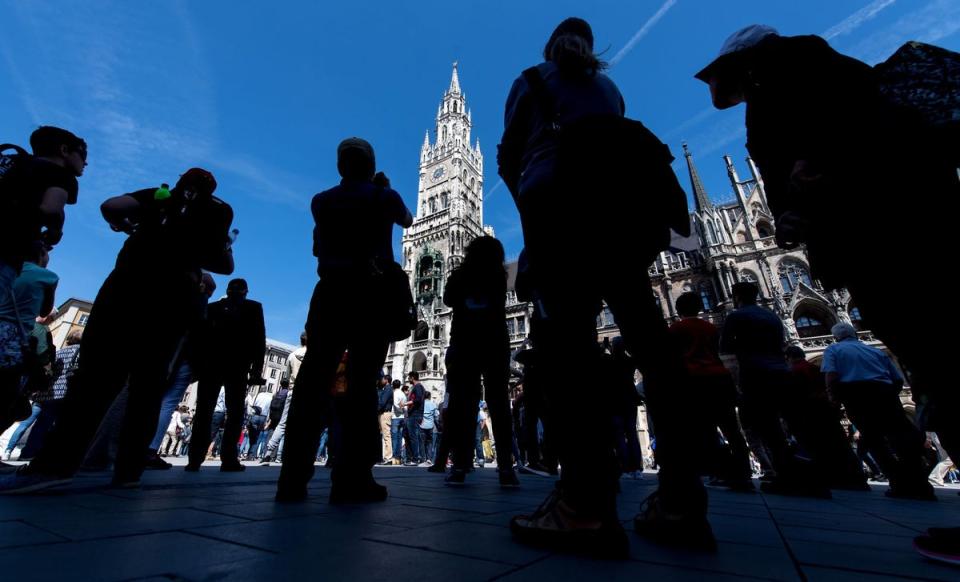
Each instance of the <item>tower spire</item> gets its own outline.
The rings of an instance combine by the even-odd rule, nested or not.
[[[712,209],[712,204],[699,176],[698,172],[693,161],[692,155],[685,141],[682,145],[689,173],[691,184],[693,189],[697,212],[702,212]]]
[[[449,93],[460,93],[461,91],[458,73],[458,61],[454,61],[451,81],[449,89]]]

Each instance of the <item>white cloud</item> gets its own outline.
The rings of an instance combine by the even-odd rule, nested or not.
[[[652,17],[648,19],[626,44],[623,48],[620,49],[610,61],[610,65],[613,66],[620,62],[636,45],[639,41],[643,39],[662,17],[676,4],[677,0],[666,0]]]
[[[935,43],[960,31],[960,0],[932,0],[921,7],[904,15],[895,22],[868,36],[853,46],[847,53],[868,63],[873,64],[884,60],[905,42],[913,40],[929,43]]]
[[[873,18],[886,8],[894,4],[898,0],[874,0],[874,1],[855,12],[843,20],[831,27],[820,35],[825,39],[830,40],[841,35],[848,34],[858,28],[863,24]]]

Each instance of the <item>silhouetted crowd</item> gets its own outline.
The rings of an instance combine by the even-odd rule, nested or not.
[[[144,469],[170,467],[162,456],[188,454],[187,472],[200,471],[204,460],[219,457],[221,471],[244,471],[241,457],[281,463],[276,502],[303,503],[318,459],[331,467],[329,503],[377,503],[389,495],[373,474],[375,464],[421,465],[442,474],[449,487],[468,486],[470,472],[495,457],[501,487],[520,487],[519,473],[560,475],[556,487],[537,509],[509,520],[516,540],[557,549],[624,558],[630,546],[616,509],[620,477],[644,469],[643,453],[637,440],[638,405],[643,402],[655,440],[658,487],[643,503],[633,523],[636,532],[658,543],[714,551],[705,483],[750,493],[758,465],[766,493],[830,498],[832,489],[869,490],[864,467],[890,481],[887,496],[931,501],[960,453],[960,392],[950,387],[952,346],[943,329],[916,315],[916,281],[889,273],[889,257],[908,256],[916,272],[935,273],[951,262],[954,209],[960,197],[956,73],[959,55],[913,42],[875,68],[836,52],[820,36],[785,36],[758,24],[734,33],[696,78],[707,84],[715,108],[746,105],[747,148],[761,171],[781,248],[806,247],[814,275],[825,289],[849,289],[867,325],[897,359],[862,341],[852,324],[839,323],[819,370],[785,340],[783,322],[761,304],[757,285],[743,280],[731,289],[736,307],[718,328],[699,316],[705,308],[696,295],[684,294],[675,302],[680,317],[668,326],[651,290],[647,266],[669,245],[672,234],[691,234],[685,194],[671,168],[671,150],[640,122],[625,117],[626,102],[595,52],[590,24],[574,17],[559,24],[544,46],[543,61],[518,75],[508,94],[497,167],[518,208],[524,241],[516,286],[517,298],[532,305],[529,345],[515,357],[524,370],[520,390],[510,387],[511,353],[505,319],[506,281],[503,246],[491,236],[475,237],[445,284],[443,301],[453,312],[444,400],[438,404],[413,371],[404,384],[382,374],[389,343],[409,338],[417,318],[407,274],[393,258],[392,226],[411,227],[413,216],[377,165],[372,145],[353,137],[338,144],[336,162],[342,181],[312,198],[313,248],[318,274],[302,338],[278,394],[247,394],[261,379],[265,339],[263,312],[242,278],[229,281],[225,299],[208,302],[216,286],[209,274],[234,272],[233,208],[215,195],[217,179],[205,169],[189,168],[173,185],[152,186],[108,199],[100,206],[106,222],[127,238],[94,303],[83,335],[56,351],[47,330],[58,276],[46,268],[49,253],[61,240],[66,206],[76,202],[87,155],[86,142],[63,128],[41,126],[29,139],[33,153],[3,145],[0,172],[0,430],[20,421],[36,426],[20,457],[32,460],[0,477],[0,493],[28,493],[68,484],[79,469],[113,458],[113,487],[139,487]],[[914,546],[927,557],[957,561],[960,527],[919,535]],[[595,317],[606,305],[623,335],[610,343],[598,344]],[[142,305],[151,305],[151,325],[133,341],[121,341]],[[196,410],[182,409],[184,391],[197,380]],[[919,411],[909,419],[900,400],[906,384]],[[903,199],[919,192],[937,202],[937,212]]]

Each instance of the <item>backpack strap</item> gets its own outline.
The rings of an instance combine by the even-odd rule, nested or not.
[[[555,131],[560,129],[559,121],[554,102],[548,90],[544,79],[538,67],[534,66],[523,71],[522,76],[529,86],[531,94],[540,110],[542,118],[549,128]]]
[[[0,144],[0,154],[8,150],[14,150],[18,155],[29,156],[29,153],[24,149],[14,144],[4,143],[6,144]]]

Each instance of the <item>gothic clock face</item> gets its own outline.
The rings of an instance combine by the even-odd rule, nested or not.
[[[432,176],[432,180],[435,182],[442,178],[445,174],[445,167],[441,166],[435,170]]]

